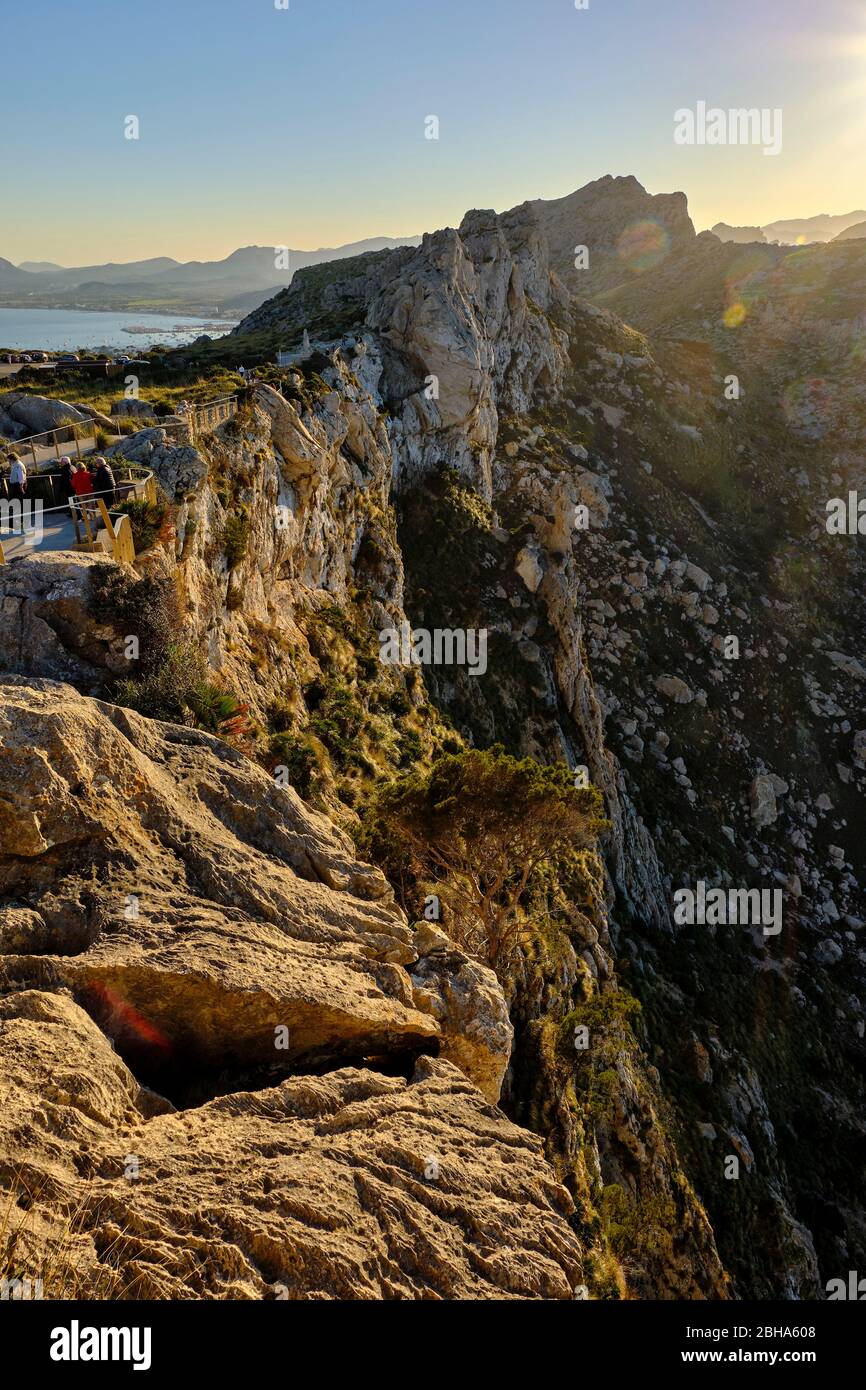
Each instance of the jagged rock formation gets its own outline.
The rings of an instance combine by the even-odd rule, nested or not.
[[[658,1031],[651,1049],[687,1128],[682,1138],[703,1195],[718,1202],[720,1232],[740,1281],[765,1295],[814,1296],[821,1280],[856,1257],[862,1227],[850,1164],[859,1137],[845,1097],[857,1092],[864,981],[856,934],[863,920],[860,853],[848,834],[862,790],[857,726],[864,722],[849,634],[857,570],[823,535],[824,500],[864,485],[855,443],[864,405],[853,346],[864,304],[864,258],[857,245],[811,248],[789,264],[784,248],[761,248],[762,264],[738,265],[739,248],[694,233],[680,199],[656,205],[631,181],[612,181],[565,202],[578,209],[588,202],[584,236],[553,208],[519,209],[500,220],[476,214],[491,231],[475,243],[461,230],[459,314],[448,303],[454,345],[472,343],[481,305],[506,293],[512,272],[499,241],[531,244],[546,223],[539,266],[555,268],[537,302],[556,361],[514,413],[495,369],[473,390],[496,404],[496,450],[470,463],[432,418],[440,462],[456,467],[494,509],[491,520],[468,528],[451,587],[440,552],[415,541],[433,507],[445,503],[450,537],[460,528],[448,495],[419,479],[417,429],[393,428],[407,608],[415,622],[486,623],[499,637],[494,688],[431,671],[436,700],[479,739],[501,738],[523,751],[585,763],[604,792],[614,831],[605,856],[616,886],[613,939]],[[813,998],[790,935],[785,944],[691,940],[670,932],[672,886],[705,863],[709,881],[752,883],[756,871],[786,886],[798,933],[814,934],[801,959],[847,960],[845,983],[822,982]],[[785,723],[773,701],[796,709],[801,678],[809,694],[812,726],[798,729],[816,768],[838,766],[837,778],[812,777],[781,802],[791,819],[771,846],[763,816],[751,821],[747,793],[757,778],[788,788],[802,760],[773,729]],[[784,1082],[752,1020],[751,990],[771,982],[781,991],[773,1012],[790,1020],[789,1065]],[[822,628],[810,653],[797,642],[797,623],[811,624],[818,591],[793,579],[801,547],[819,546],[833,587],[823,595]],[[593,292],[643,326],[703,339],[708,349],[646,339],[597,309],[564,303],[556,275],[580,293]],[[835,1040],[833,1017],[845,1017],[844,1067],[827,1065],[824,1043],[790,1054],[800,1030],[791,1006],[825,1018],[818,1031]],[[665,1040],[685,1006],[701,1018],[694,1045],[711,1057],[694,1096],[684,1078],[692,1064]],[[698,982],[721,974],[746,1028],[738,1044]],[[624,273],[613,252],[634,222],[656,223],[665,234],[641,246]],[[429,364],[426,327],[414,345],[410,326],[398,317],[401,346],[420,383]],[[805,1115],[834,1130],[837,1159],[817,1158],[804,1138]],[[752,1196],[723,1181],[718,1145],[747,1162]],[[762,680],[752,700],[724,652],[727,633]],[[386,357],[382,396],[402,424],[409,414],[396,368]],[[828,879],[809,846],[829,815],[835,838],[826,850],[842,881]],[[382,262],[365,327],[380,325],[381,281],[404,276],[404,264]],[[829,350],[838,366],[831,385],[798,381]],[[726,374],[737,371],[747,405],[724,396]],[[578,500],[589,507],[588,529],[576,537],[572,520]],[[573,266],[574,247],[588,245],[590,274]],[[773,1252],[757,1269],[751,1231]],[[706,750],[721,738],[730,773]],[[499,321],[480,316],[481,326],[495,344]],[[835,645],[845,661],[826,664],[820,651]],[[783,1088],[774,1105],[762,1068]],[[808,456],[779,425],[814,444]],[[836,1191],[839,1206],[818,1197],[820,1189]],[[330,283],[330,304],[340,304],[341,286]],[[521,336],[509,342],[521,361]]]
[[[582,1280],[581,1248],[568,1223],[573,1204],[540,1158],[541,1141],[519,1130],[494,1109],[512,1042],[505,1002],[494,975],[443,939],[417,942],[381,873],[356,861],[344,836],[242,755],[207,735],[160,724],[80,696],[70,687],[13,677],[0,682],[0,948],[3,1117],[0,1176],[8,1201],[26,1211],[5,1268],[39,1271],[49,1297],[571,1297]],[[244,1175],[227,1194],[226,1173]]]
[[[583,1282],[581,1248],[567,1221],[573,1204],[542,1161],[539,1140],[509,1123],[450,1063],[420,1057],[408,1079],[350,1067],[291,1079],[264,1090],[235,1092],[190,1110],[173,1110],[142,1088],[85,1012],[64,995],[28,991],[0,999],[2,1185],[28,1197],[26,1216],[17,1210],[13,1268],[40,1272],[46,1297],[289,1299],[534,1299],[570,1299]]]
[[[504,1002],[491,974],[455,951],[437,983],[426,978],[416,1008],[408,967],[420,960],[409,927],[381,873],[354,860],[347,838],[238,752],[205,734],[163,727],[124,710],[84,700],[70,688],[9,678],[0,683],[3,779],[0,801],[0,892],[9,897],[26,894],[37,952],[18,951],[4,963],[15,979],[56,982],[87,1002],[122,1051],[142,1052],[142,1064],[169,1077],[183,1067],[213,1070],[273,1066],[277,1030],[288,1030],[276,1063],[330,1063],[342,1056],[434,1052],[447,1057],[452,1036],[467,1071],[492,1102],[497,1099],[512,1040]],[[450,1014],[446,999],[462,990],[472,996],[471,1043]],[[77,867],[82,845],[90,846],[84,866]]]
[[[238,761],[216,773],[214,741],[188,731],[167,733],[99,704],[100,748],[122,739],[158,769],[148,785],[180,781],[183,809],[161,867],[159,918],[143,925],[110,918],[103,888],[90,884],[73,919],[95,935],[70,955],[57,950],[53,881],[42,888],[48,908],[10,903],[2,928],[16,955],[5,964],[15,988],[70,990],[106,1028],[124,1021],[93,999],[120,979],[134,1009],[164,996],[159,1029],[177,1027],[173,990],[243,1005],[214,1030],[233,1055],[216,1058],[212,1038],[178,1039],[212,1115],[217,1062],[235,1091],[244,1069],[265,1080],[251,1037],[286,1008],[308,1032],[292,1067],[340,1061],[338,1044],[316,1034],[324,992],[303,1002],[291,961],[318,960],[322,942],[335,942],[355,1062],[393,1034],[409,1097],[435,1049],[499,1102],[511,1119],[544,1138],[546,1159],[572,1197],[586,1281],[593,1296],[817,1297],[826,1279],[864,1259],[866,1220],[858,1187],[863,1046],[863,855],[855,831],[866,783],[866,716],[862,699],[860,562],[825,533],[824,501],[865,484],[855,434],[864,403],[855,342],[864,307],[866,264],[860,244],[810,248],[792,262],[782,247],[755,247],[759,266],[709,233],[695,237],[683,195],[650,199],[634,180],[605,180],[563,201],[470,215],[419,246],[308,270],[240,326],[237,351],[310,335],[321,342],[310,361],[258,388],[239,418],[199,448],[172,449],[160,429],[137,434],[119,449],[155,470],[173,504],[173,535],[139,561],[140,572],[178,584],[187,632],[206,647],[211,669],[250,705],[250,752],[301,736],[316,754],[318,804],[349,827],[375,776],[432,756],[455,736],[585,768],[602,791],[612,831],[555,904],[556,933],[541,931],[505,986],[514,1042],[495,980],[409,928],[384,895],[355,888],[342,839],[336,881],[305,869],[294,826],[291,852],[259,806],[288,795]],[[122,672],[124,631],[87,603],[96,565],[27,559],[0,580],[7,668],[61,676],[96,694]],[[377,662],[376,634],[407,619],[414,625],[487,628],[490,666],[482,681],[455,667],[406,672]],[[698,880],[785,892],[783,931],[675,924],[673,891]],[[264,895],[246,883],[252,850],[280,860]],[[841,364],[832,389],[820,389],[812,369],[828,354]],[[127,894],[137,874],[119,854],[111,870]],[[143,817],[175,826],[154,791]],[[246,923],[243,951],[228,950],[238,912]],[[301,932],[275,919],[304,905]],[[578,1055],[572,1034],[585,1023],[592,1043]],[[13,864],[23,886],[42,860]],[[742,399],[724,393],[731,372],[739,373]],[[579,243],[589,247],[589,271],[573,264]],[[234,837],[225,874],[220,826]],[[264,965],[268,998],[249,987]],[[242,514],[243,545],[228,531]],[[377,981],[362,1001],[357,979]]]

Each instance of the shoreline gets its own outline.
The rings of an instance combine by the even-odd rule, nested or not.
[[[10,303],[0,302],[0,310],[35,312],[58,312],[100,314],[118,314],[135,313],[143,316],[160,317],[170,317],[174,314],[187,318],[205,317],[204,313],[195,313],[181,307],[175,310],[153,309],[134,309],[61,304],[42,304]],[[221,323],[226,322],[235,324],[241,321],[237,316],[222,317],[210,310],[208,316]]]

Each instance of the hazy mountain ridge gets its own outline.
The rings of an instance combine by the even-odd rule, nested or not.
[[[200,311],[230,312],[236,307],[232,301],[240,298],[242,309],[249,309],[290,282],[297,268],[417,242],[417,238],[397,239],[379,237],[341,246],[310,251],[253,246],[239,248],[220,261],[180,263],[166,256],[131,262],[64,268],[42,263],[40,269],[17,267],[0,258],[0,302],[10,307],[159,308]]]
[[[812,217],[792,219],[783,219],[758,227],[731,226],[723,222],[718,223],[711,229],[721,240],[743,242],[756,241],[777,242],[782,245],[809,244],[815,242],[827,242],[837,238],[850,227],[866,219],[866,212],[860,210],[849,213],[837,215],[820,214]]]

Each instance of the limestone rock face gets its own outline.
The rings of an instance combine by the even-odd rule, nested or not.
[[[554,392],[565,372],[567,339],[552,318],[565,293],[551,270],[547,245],[530,206],[501,215],[488,211],[469,212],[458,230],[448,229],[424,237],[420,247],[400,250],[383,257],[360,257],[349,269],[335,268],[335,279],[323,292],[326,307],[356,313],[367,335],[365,346],[373,349],[365,371],[378,359],[375,384],[381,398],[391,401],[392,447],[399,485],[440,468],[444,456],[489,499],[499,413],[528,411],[536,396]],[[240,334],[292,322],[303,315],[309,287],[301,271],[289,291],[253,312],[236,330]]]
[[[570,1227],[571,1199],[549,1172],[537,1138],[511,1125],[451,1063],[419,1058],[409,1079],[353,1068],[287,1079],[275,1087],[223,1096],[192,1110],[173,1112],[143,1089],[87,1015],[66,996],[27,991],[0,1000],[0,1038],[4,1059],[0,1082],[0,1185],[16,1195],[39,1193],[16,1211],[16,1266],[44,1271],[45,1298],[372,1299],[570,1299],[583,1279],[581,1247]]]
[[[90,576],[96,568],[113,565],[109,557],[65,552],[37,552],[23,560],[0,568],[0,672],[27,672],[35,676],[71,681],[85,689],[98,689],[106,670],[122,670],[117,635],[95,623],[90,611]]]
[[[346,836],[240,753],[208,735],[144,720],[133,713],[82,698],[69,687],[10,678],[0,683],[0,896],[25,895],[31,918],[6,923],[7,968],[17,980],[67,986],[143,1073],[169,1087],[177,1070],[320,1066],[345,1057],[411,1057],[440,1049],[463,1065],[491,1102],[497,1099],[512,1036],[501,991],[491,973],[457,957],[416,1008],[408,967],[418,961],[410,929],[381,872],[356,861]]]
[[[651,199],[634,179],[604,179],[568,199],[468,217],[417,246],[304,272],[240,328],[267,331],[291,346],[308,326],[317,349],[276,391],[259,387],[236,418],[192,448],[158,428],[122,442],[117,452],[152,466],[172,501],[175,534],[137,564],[178,582],[189,636],[206,648],[211,669],[269,731],[271,707],[291,730],[317,739],[316,699],[342,679],[366,702],[379,630],[408,620],[490,628],[490,667],[483,681],[428,668],[420,688],[377,688],[428,735],[434,709],[446,711],[463,739],[583,769],[601,792],[610,827],[558,911],[552,943],[527,951],[506,984],[516,1047],[498,984],[429,923],[414,933],[340,837],[211,740],[100,709],[83,742],[40,710],[0,766],[0,806],[18,847],[0,860],[2,986],[57,1003],[71,994],[102,1047],[107,1033],[134,1076],[120,1099],[142,1115],[161,1163],[185,1144],[214,1172],[253,1166],[246,1140],[222,1134],[223,1116],[299,1088],[343,1130],[357,1100],[332,1097],[343,1076],[366,1077],[364,1099],[392,1159],[404,1136],[404,1098],[421,1095],[437,1116],[441,1093],[422,1089],[450,1063],[489,1101],[498,1095],[509,1116],[544,1137],[550,1167],[582,1204],[579,1229],[619,1232],[621,1291],[637,1297],[723,1297],[730,1291],[761,1298],[814,1298],[830,1273],[856,1265],[864,1227],[855,1158],[862,1131],[864,861],[856,835],[866,756],[861,661],[846,629],[864,590],[857,570],[813,611],[792,559],[804,543],[791,488],[817,522],[827,497],[863,488],[857,336],[862,331],[863,259],[855,247],[798,258],[758,296],[737,339],[741,360],[773,364],[768,403],[834,443],[795,474],[740,411],[721,403],[730,337],[710,296],[696,318],[688,283],[727,287],[735,250],[692,228],[682,194]],[[132,1229],[152,1288],[246,1289],[253,1260],[269,1290],[283,1275],[274,1189],[223,1195],[242,1258],[188,1214],[211,1203],[205,1178],[164,1161],[177,1184],[168,1217],[153,1186],[143,1219],[130,1219],[129,1191],[95,1241],[101,1251]],[[31,557],[2,577],[2,661],[92,690],[116,658],[118,634],[96,628],[78,603],[85,586]],[[797,902],[779,942],[672,932],[672,894],[692,870],[714,882],[783,884]],[[764,548],[748,499],[765,484],[780,503],[779,583],[760,593],[735,562],[746,540]],[[404,1291],[404,1246],[422,1228],[389,1187],[388,1239],[400,1252],[398,1273],[375,1256],[359,1283],[286,1282],[290,1290]],[[810,330],[832,302],[832,355],[850,366],[844,391],[788,396],[792,383],[813,377]],[[317,1231],[342,1231],[344,1194],[334,1217],[316,1177],[304,1215]],[[587,1259],[591,1291],[616,1296],[604,1231]],[[603,1018],[588,1055],[571,1055],[570,1028],[588,1005]],[[733,1151],[748,1169],[733,1223],[724,1160]],[[384,754],[378,770],[395,768],[394,726],[368,710]],[[223,534],[239,514],[248,528],[246,552],[229,560]],[[621,992],[644,1001],[641,1028],[620,1024]],[[475,1144],[475,1119],[451,1107],[447,1121]],[[108,1113],[106,1097],[83,1092],[79,1115]],[[311,1239],[295,1257],[305,1275],[322,1264]],[[490,1162],[509,1166],[497,1131],[483,1140]],[[773,1018],[785,1067],[767,1067]],[[279,1156],[282,1113],[262,1141]],[[177,1284],[177,1229],[191,1237]],[[808,1133],[829,1136],[801,1162]],[[590,251],[587,271],[573,265],[580,242]],[[73,1097],[80,1082],[55,1068]],[[196,1252],[220,1268],[205,1276]]]
[[[498,1097],[513,1041],[513,1030],[500,986],[492,970],[459,951],[445,938],[448,949],[429,950],[410,969],[415,1007],[430,1012],[441,1028],[440,1055],[452,1061],[474,1080],[485,1094]]]
[[[543,1159],[541,1140],[517,1128],[495,1108],[514,1038],[502,989],[492,971],[458,951],[442,931],[413,933],[380,872],[357,861],[346,836],[236,750],[204,733],[150,721],[53,682],[6,676],[0,692],[0,1191],[27,1216],[16,1224],[14,1265],[44,1272],[46,1298],[572,1298],[583,1277],[581,1246],[569,1227],[573,1203]]]
[[[532,205],[551,248],[552,265],[577,294],[585,296],[608,288],[634,276],[634,256],[649,251],[655,258],[672,256],[695,241],[695,232],[684,193],[649,195],[636,178],[605,176],[560,199],[535,201]],[[575,247],[586,246],[588,253],[588,267],[575,269]],[[649,221],[657,229],[648,247],[642,239],[642,230]]]

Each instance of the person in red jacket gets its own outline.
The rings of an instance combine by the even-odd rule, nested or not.
[[[83,498],[93,493],[93,477],[85,464],[81,464],[76,468],[73,464],[73,470],[71,480],[73,491],[78,498]]]
[[[83,514],[86,507],[89,511],[94,507],[93,494],[94,489],[93,482],[93,477],[89,471],[86,464],[81,464],[76,467],[73,463],[73,469],[71,477],[71,484],[76,500],[76,504],[79,514]]]

